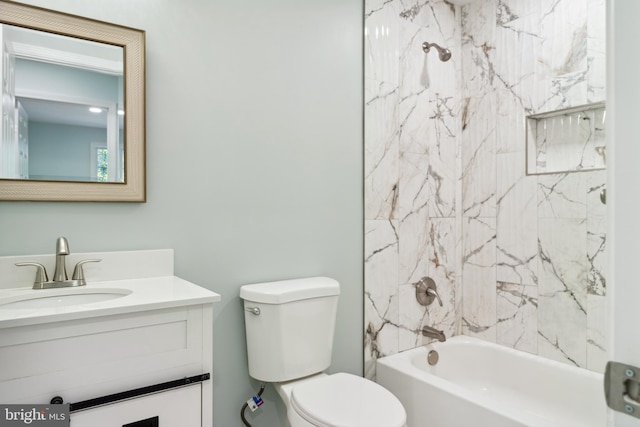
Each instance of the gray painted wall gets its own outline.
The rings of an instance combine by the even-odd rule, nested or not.
[[[90,2],[79,0],[30,0],[26,3],[143,29],[147,31],[147,160],[148,200],[147,204],[0,202],[0,255],[52,253],[56,236],[67,235],[73,252],[159,248],[174,248],[177,275],[220,293],[223,299],[214,309],[214,419],[217,427],[240,426],[239,407],[259,386],[247,374],[243,316],[238,295],[240,285],[259,281],[317,275],[333,276],[342,284],[332,370],[362,374],[362,213],[362,3],[358,0],[299,0],[243,1],[97,0]],[[253,418],[255,426],[284,426],[285,412],[272,388],[267,389],[262,411]]]

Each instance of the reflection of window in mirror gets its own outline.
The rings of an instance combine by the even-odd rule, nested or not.
[[[110,182],[109,178],[109,153],[107,144],[102,142],[98,143],[94,141],[91,145],[91,156],[90,160],[91,168],[91,173],[90,180],[100,182]],[[116,169],[116,173],[121,170],[123,170],[124,162],[124,148],[122,145],[119,147],[120,155],[118,158],[120,162],[120,167]],[[113,178],[111,182],[114,182]]]
[[[106,143],[101,143],[93,142],[91,145],[91,157],[90,161],[91,167],[91,179],[100,182],[108,182],[108,151]]]

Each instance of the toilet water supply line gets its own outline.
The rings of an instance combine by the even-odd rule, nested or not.
[[[253,427],[246,419],[244,413],[247,407],[249,407],[253,413],[258,409],[259,405],[260,406],[264,403],[260,396],[261,396],[265,389],[265,385],[261,384],[260,390],[259,390],[257,395],[246,401],[243,405],[240,413],[242,421],[243,421],[244,425],[248,427]]]

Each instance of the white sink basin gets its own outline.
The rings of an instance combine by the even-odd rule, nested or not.
[[[106,288],[97,289],[77,288],[63,288],[65,289],[45,290],[33,290],[33,293],[0,299],[0,309],[36,309],[53,308],[96,303],[123,297],[132,293],[130,289]]]

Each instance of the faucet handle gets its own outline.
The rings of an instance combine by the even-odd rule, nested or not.
[[[49,281],[47,273],[45,268],[42,264],[34,262],[23,262],[14,264],[19,267],[30,266],[36,266],[36,274],[33,287],[35,289],[42,289],[42,284]]]
[[[436,296],[435,297],[442,308],[443,304],[442,301],[438,293],[435,288],[427,288],[426,291],[426,293],[432,296]]]
[[[78,262],[75,266],[72,276],[72,280],[77,280],[79,286],[87,285],[84,274],[83,266],[85,263],[96,262],[101,262],[101,259],[87,259]]]
[[[427,306],[431,304],[436,298],[440,306],[444,306],[443,305],[442,301],[437,291],[435,282],[432,278],[428,277],[424,277],[414,284],[416,288],[415,295],[417,300],[420,305]]]

